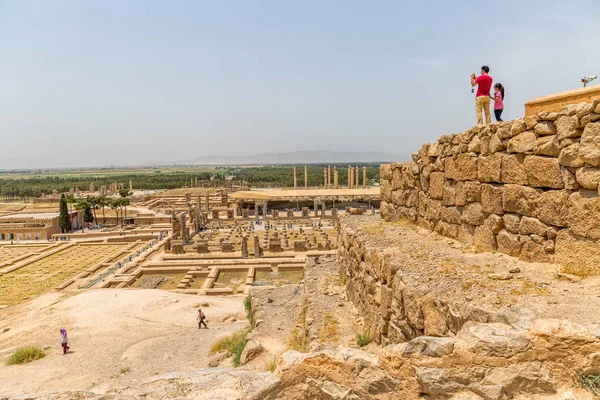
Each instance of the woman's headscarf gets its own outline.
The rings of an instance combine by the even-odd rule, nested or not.
[[[60,328],[60,332],[63,339],[64,338],[67,336],[67,332],[64,328]]]

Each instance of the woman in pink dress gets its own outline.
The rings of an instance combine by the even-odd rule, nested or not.
[[[503,105],[504,95],[505,91],[503,86],[500,82],[494,85],[495,94],[489,96],[494,102],[494,110],[496,121],[502,122],[501,115],[503,111],[504,106]]]

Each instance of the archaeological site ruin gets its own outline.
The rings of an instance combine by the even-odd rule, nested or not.
[[[46,354],[24,365],[0,365],[0,398],[81,399],[332,399],[591,400],[600,396],[600,252],[600,98],[597,88],[539,99],[526,105],[526,116],[516,120],[475,126],[461,133],[442,135],[436,143],[424,144],[409,161],[381,165],[377,183],[368,179],[366,165],[319,166],[319,187],[308,185],[308,166],[289,166],[290,187],[255,188],[228,178],[222,183],[191,178],[184,188],[135,192],[132,182],[72,191],[75,199],[98,195],[130,199],[124,207],[95,208],[94,222],[86,225],[80,210],[67,211],[72,230],[60,232],[58,206],[62,193],[47,194],[30,203],[1,205],[0,218],[0,358],[7,359],[22,346],[36,346]],[[67,328],[74,352],[63,355],[56,349],[58,328]],[[207,327],[198,324],[199,309],[206,317]]]

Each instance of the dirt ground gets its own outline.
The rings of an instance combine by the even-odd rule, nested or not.
[[[188,371],[206,367],[210,345],[219,338],[244,327],[247,323],[243,306],[243,296],[216,297],[187,295],[158,290],[99,289],[72,295],[53,293],[44,295],[30,302],[0,311],[0,395],[38,394],[46,391],[63,390],[82,390],[103,392],[112,388],[131,386],[157,375],[177,371]],[[46,349],[47,357],[25,365],[4,366],[4,361],[17,347],[35,345]],[[71,351],[66,355],[61,354],[59,327],[67,329]],[[196,321],[197,307],[202,307],[208,318],[209,329],[197,329]],[[221,322],[228,318],[239,322]]]

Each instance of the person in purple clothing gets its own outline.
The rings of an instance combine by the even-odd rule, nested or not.
[[[500,83],[498,83],[493,86],[495,91],[494,95],[490,95],[490,97],[494,102],[494,109],[495,117],[497,122],[502,122],[501,115],[504,108],[503,103],[505,92],[503,85]]]

